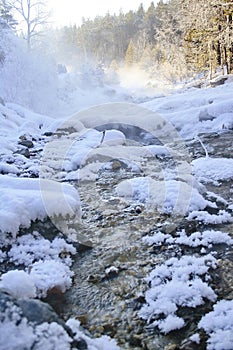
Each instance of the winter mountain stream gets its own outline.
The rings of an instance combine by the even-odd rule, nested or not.
[[[145,279],[152,269],[170,258],[180,258],[184,255],[199,255],[198,249],[180,244],[168,245],[159,244],[148,247],[142,239],[145,235],[151,235],[158,231],[175,237],[177,231],[185,230],[189,235],[197,231],[216,229],[232,234],[233,223],[224,224],[208,223],[195,219],[187,219],[187,215],[175,215],[153,206],[153,196],[150,204],[150,193],[146,199],[132,190],[134,194],[122,198],[116,190],[123,180],[150,176],[154,180],[179,179],[182,175],[185,182],[185,175],[176,169],[185,162],[183,150],[184,144],[169,143],[164,149],[154,139],[150,143],[157,144],[152,154],[146,154],[145,150],[148,145],[136,141],[131,138],[113,148],[121,154],[128,154],[128,160],[122,157],[109,159],[104,154],[102,148],[97,148],[86,163],[87,167],[100,163],[95,179],[81,181],[77,179],[69,181],[78,189],[82,205],[82,222],[78,228],[79,232],[92,242],[92,248],[80,246],[72,268],[74,272],[73,285],[65,294],[61,304],[61,296],[50,298],[50,302],[64,318],[74,317],[80,320],[83,326],[95,337],[105,334],[115,338],[122,349],[159,349],[197,349],[197,344],[188,338],[199,329],[197,327],[202,315],[211,310],[211,301],[206,299],[198,308],[181,307],[177,314],[185,319],[185,327],[181,330],[176,330],[165,335],[139,317],[138,313],[145,302],[145,293],[148,288],[148,284]],[[210,271],[211,280],[210,284],[215,292],[222,298],[231,299],[233,291],[232,276],[233,254],[232,249],[223,244],[213,245],[219,264],[217,268]],[[233,150],[232,143],[232,132],[225,132],[218,134],[204,134],[200,136],[210,156],[227,158]],[[221,210],[225,210],[227,206],[222,199],[232,203],[232,181],[223,181],[217,184],[207,184],[200,190],[207,199],[207,192],[215,193],[223,198],[216,201],[216,207],[208,206],[205,210],[211,214],[218,214]],[[185,146],[189,156],[188,161],[205,156],[205,151],[198,140],[187,140]],[[205,349],[205,338],[203,334],[198,349]],[[169,153],[166,149],[176,149],[176,159]],[[211,246],[206,248],[207,253],[213,251]]]

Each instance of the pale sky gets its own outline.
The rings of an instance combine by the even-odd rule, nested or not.
[[[81,24],[82,17],[93,19],[96,15],[105,15],[109,10],[110,14],[119,13],[120,9],[124,12],[137,9],[142,2],[146,10],[153,0],[48,0],[46,3],[49,9],[52,9],[52,20],[54,21],[54,25],[59,26],[74,24],[74,23]],[[153,1],[156,5],[157,0]]]

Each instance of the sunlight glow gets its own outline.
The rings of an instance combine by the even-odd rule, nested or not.
[[[124,13],[130,10],[137,10],[141,3],[143,3],[145,10],[149,7],[152,1],[153,0],[101,0],[97,1],[93,0],[87,0],[83,1],[77,0],[49,0],[47,2],[48,8],[52,10],[52,21],[55,26],[60,26],[74,24],[76,23],[78,25],[82,23],[82,18],[88,19],[88,18],[92,19],[99,15],[104,15],[108,12],[111,14],[118,14],[121,9]],[[154,3],[158,2],[155,0]]]

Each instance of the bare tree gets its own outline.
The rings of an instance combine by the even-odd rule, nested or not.
[[[31,42],[33,37],[38,36],[41,32],[43,26],[47,24],[49,19],[50,15],[46,7],[45,1],[41,0],[7,0],[10,7],[16,12],[17,12],[22,21],[20,24],[26,27],[24,37],[26,39],[28,48],[31,49]]]

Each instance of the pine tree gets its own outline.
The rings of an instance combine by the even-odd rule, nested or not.
[[[144,26],[145,30],[147,34],[147,40],[149,44],[153,45],[155,44],[156,26],[157,17],[156,16],[156,9],[153,1],[147,11],[145,15]]]
[[[127,49],[125,56],[125,63],[127,67],[132,66],[135,62],[136,64],[136,50],[133,40],[130,40],[130,42]]]
[[[232,72],[233,66],[232,62],[233,44],[233,25],[232,21],[233,7],[232,1],[222,0],[199,0],[195,2],[188,0],[182,0],[183,12],[183,19],[186,19],[184,23],[185,31],[186,53],[188,63],[199,71],[204,69],[208,69],[210,78],[212,78],[218,66],[222,66],[223,75],[226,67],[227,74],[228,73]]]
[[[12,12],[12,7],[8,4],[6,0],[0,0],[0,16],[14,31],[17,24],[18,24],[16,20],[14,18],[11,12]]]

